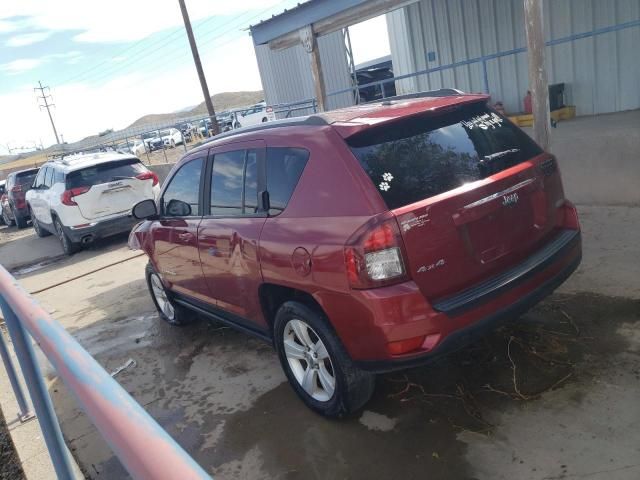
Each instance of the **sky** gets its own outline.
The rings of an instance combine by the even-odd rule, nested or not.
[[[46,111],[39,109],[35,88],[40,80],[47,87],[55,105],[52,112],[58,131],[66,141],[72,142],[109,128],[122,129],[144,114],[176,111],[201,103],[202,96],[177,0],[113,0],[106,2],[79,0],[22,0],[0,2],[0,155],[9,153],[7,147],[19,152],[20,147],[32,148],[41,142],[45,147],[56,142]],[[211,94],[228,91],[257,90],[262,88],[248,26],[294,6],[300,0],[236,0],[232,1],[186,0],[197,43]],[[351,37],[356,64],[389,54],[388,37],[379,33],[387,27],[383,16],[351,27]]]

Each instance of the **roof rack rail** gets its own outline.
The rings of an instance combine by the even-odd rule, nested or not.
[[[387,101],[400,100],[404,100],[420,98],[435,97],[457,96],[461,95],[465,95],[466,93],[460,90],[452,88],[442,88],[442,89],[427,91],[401,95],[391,96],[375,100],[367,103],[378,103]]]
[[[317,115],[312,115],[304,117],[298,117],[276,120],[255,125],[243,127],[219,134],[215,136],[210,140],[200,145],[201,146],[220,139],[231,137],[244,133],[252,132],[288,126],[321,126],[328,125],[327,121],[323,118]]]

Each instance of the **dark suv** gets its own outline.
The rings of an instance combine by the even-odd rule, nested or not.
[[[20,228],[25,228],[30,217],[29,209],[25,199],[26,192],[32,188],[32,184],[38,172],[38,168],[24,170],[10,173],[7,177],[5,186],[6,190],[7,200],[6,204],[2,206],[2,214],[4,222],[8,225],[16,224]]]
[[[134,206],[133,215],[144,220],[131,233],[130,246],[143,249],[150,258],[146,273],[149,289],[162,319],[177,325],[191,320],[196,312],[227,323],[273,343],[292,387],[309,407],[327,416],[340,416],[361,408],[374,392],[374,373],[420,365],[505,319],[513,319],[552,292],[577,268],[581,258],[581,238],[576,208],[565,199],[557,162],[516,126],[486,105],[487,96],[441,91],[334,111],[295,120],[277,121],[224,134],[188,153],[173,169],[163,187],[157,206],[151,199]]]

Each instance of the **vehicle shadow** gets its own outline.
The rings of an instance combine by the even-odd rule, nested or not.
[[[43,274],[52,273],[58,271],[64,272],[64,269],[87,262],[87,269],[91,268],[89,260],[96,261],[103,255],[125,248],[128,236],[128,232],[101,239],[83,247],[83,249],[71,256],[66,256],[62,250],[58,239],[54,236],[43,238],[38,238],[34,235],[32,238],[38,241],[42,246],[42,240],[50,242],[54,242],[55,249],[52,249],[50,255],[38,259],[34,261],[23,263],[18,266],[11,269],[10,272],[20,280],[25,279],[37,274]],[[29,246],[31,246],[31,239],[29,239]]]
[[[286,382],[271,346],[220,325],[201,320],[182,328],[172,327],[159,320],[145,291],[144,279],[139,279],[92,297],[88,303],[103,312],[104,319],[73,329],[73,334],[109,371],[133,359],[135,363],[115,377],[207,471],[223,478],[423,478],[473,478],[473,469],[465,457],[467,445],[458,438],[463,433],[491,439],[502,426],[496,420],[502,411],[534,404],[554,391],[565,405],[580,410],[580,402],[596,378],[606,377],[612,355],[628,348],[629,339],[617,332],[621,326],[640,322],[640,302],[588,294],[554,295],[518,320],[492,332],[479,341],[421,368],[379,376],[375,395],[362,413],[334,422],[314,414],[300,402]],[[51,387],[64,434],[88,477],[126,478],[127,474],[58,380]],[[88,312],[78,312],[78,319]]]

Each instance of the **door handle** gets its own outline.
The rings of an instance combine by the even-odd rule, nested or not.
[[[194,236],[192,233],[188,232],[184,232],[179,234],[178,235],[179,240],[186,242],[191,240],[195,237]]]

